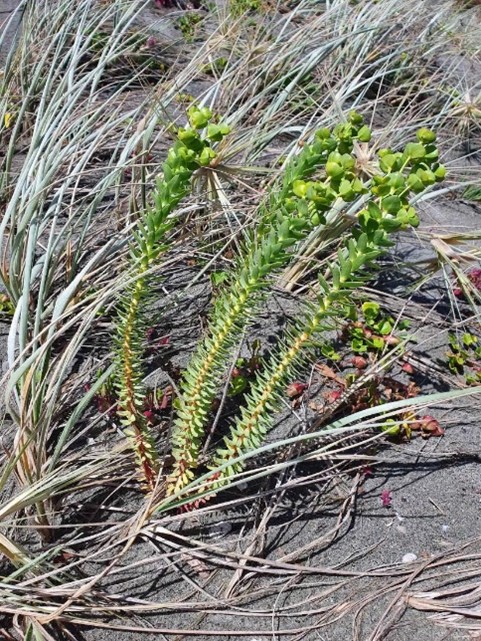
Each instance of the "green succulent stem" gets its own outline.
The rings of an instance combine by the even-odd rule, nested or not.
[[[346,313],[345,309],[349,303],[352,290],[360,286],[364,279],[355,277],[355,273],[380,254],[381,250],[373,245],[368,245],[366,236],[360,236],[359,243],[351,243],[350,248],[339,251],[338,257],[344,266],[343,273],[336,276],[336,282],[328,284],[322,279],[323,292],[316,304],[290,332],[270,359],[263,364],[262,371],[258,374],[239,416],[223,444],[216,452],[210,467],[214,470],[222,466],[261,445],[272,422],[272,418],[284,388],[300,363],[305,359],[306,353],[312,345],[315,335],[322,331],[329,329],[329,321]],[[209,487],[219,488],[244,468],[243,462],[239,461],[225,468],[215,477],[215,482]]]
[[[119,338],[118,357],[118,371],[116,385],[118,391],[119,403],[118,413],[122,418],[126,436],[130,439],[140,470],[142,480],[150,491],[155,486],[156,476],[159,467],[154,444],[146,421],[142,413],[143,396],[141,392],[142,370],[140,364],[143,353],[140,337],[140,320],[139,309],[145,296],[146,271],[147,267],[140,265],[138,271],[136,283],[130,293],[130,297],[122,300],[123,313],[117,329]]]
[[[143,212],[134,235],[134,240],[130,248],[131,270],[133,284],[128,287],[120,301],[117,325],[117,370],[115,384],[118,396],[118,412],[126,435],[131,441],[143,482],[150,491],[155,485],[159,466],[159,462],[152,436],[143,412],[145,393],[143,382],[143,368],[142,363],[145,326],[144,314],[146,303],[149,299],[149,272],[159,257],[169,246],[168,234],[177,221],[171,214],[190,189],[191,178],[197,169],[210,163],[215,156],[211,142],[220,140],[229,131],[225,125],[210,125],[211,114],[208,109],[193,107],[189,110],[189,126],[177,132],[178,140],[170,150],[162,167],[162,176],[158,179],[153,197],[153,204]],[[200,132],[207,128],[207,136],[202,138]]]

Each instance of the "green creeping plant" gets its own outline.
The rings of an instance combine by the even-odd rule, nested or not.
[[[239,398],[240,408],[229,432],[220,445],[203,461],[213,472],[207,487],[211,493],[218,491],[243,469],[244,463],[234,460],[260,446],[270,428],[284,389],[319,341],[319,335],[351,317],[353,291],[363,284],[369,276],[369,265],[391,245],[390,234],[419,224],[419,220],[409,198],[445,178],[445,168],[439,164],[434,132],[421,128],[416,139],[401,151],[386,149],[378,151],[377,172],[369,182],[359,176],[353,151],[355,141],[370,142],[371,132],[357,113],[351,112],[348,119],[331,130],[323,128],[287,164],[281,178],[259,205],[257,227],[248,232],[234,268],[222,281],[214,298],[205,333],[199,342],[179,384],[179,395],[174,404],[176,411],[172,432],[172,462],[166,481],[167,496],[178,495],[195,479],[206,437],[212,421],[216,399],[223,389],[239,342],[254,319],[280,271],[288,264],[300,243],[319,227],[328,229],[327,215],[334,206],[359,201],[361,207],[335,257],[318,277],[320,293],[315,303],[308,303],[268,358],[257,356],[256,365],[249,374],[249,384]],[[132,444],[146,489],[152,490],[157,482],[160,464],[148,423],[143,413],[145,390],[142,383],[146,303],[149,299],[149,271],[168,248],[172,231],[178,220],[174,213],[177,205],[188,192],[195,172],[212,161],[216,154],[213,146],[230,132],[226,124],[214,122],[209,109],[189,108],[189,125],[177,132],[178,140],[170,150],[152,197],[152,205],[142,213],[130,247],[130,283],[120,302],[117,321],[115,388],[118,394],[122,424]]]
[[[382,314],[379,304],[369,301],[362,303],[361,309],[363,322],[357,322],[349,324],[347,329],[351,342],[351,350],[357,354],[364,354],[368,352],[382,352],[389,345],[396,345],[400,340],[392,334],[394,327],[402,333],[409,327],[409,321],[403,320],[396,324],[393,318]]]
[[[9,317],[13,317],[15,312],[15,307],[9,296],[3,293],[0,293],[0,314]]]
[[[203,16],[198,13],[190,12],[191,13],[186,13],[177,20],[176,25],[178,26],[182,33],[186,42],[190,43],[194,42],[198,30],[198,26],[203,20]]]
[[[232,16],[236,18],[241,16],[245,14],[245,13],[259,11],[262,7],[262,0],[230,0],[229,5],[229,10]]]
[[[362,284],[369,275],[365,268],[390,245],[389,234],[419,224],[416,212],[409,202],[410,196],[443,179],[446,171],[438,162],[434,134],[425,129],[418,131],[417,142],[409,143],[401,153],[386,149],[379,152],[379,170],[370,183],[365,183],[358,177],[352,152],[354,140],[370,141],[371,133],[357,113],[351,113],[348,122],[338,125],[332,132],[324,128],[317,132],[311,145],[306,145],[286,168],[280,188],[273,190],[262,205],[259,227],[248,239],[227,287],[216,300],[211,313],[206,335],[199,344],[184,374],[172,438],[173,468],[168,478],[168,495],[179,493],[194,478],[205,433],[211,417],[212,407],[236,345],[255,315],[259,304],[276,274],[289,261],[296,246],[316,227],[326,226],[326,214],[337,201],[351,202],[361,195],[368,198],[367,204],[359,213],[351,234],[325,273],[319,275],[320,297],[288,332],[271,357],[262,363],[229,434],[212,457],[210,466],[213,471],[261,444],[271,424],[273,415],[286,383],[309,353],[317,334],[332,328],[336,319],[349,317],[352,304],[351,292]],[[221,471],[210,487],[219,488],[243,468],[237,463]]]
[[[451,372],[456,375],[463,375],[467,385],[477,385],[481,384],[481,345],[478,337],[469,333],[464,333],[460,338],[454,334],[450,333],[448,337],[450,349],[446,354],[447,358],[448,367]]]

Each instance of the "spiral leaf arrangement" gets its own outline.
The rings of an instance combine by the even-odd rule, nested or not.
[[[191,178],[196,170],[209,164],[216,155],[210,143],[219,141],[230,131],[225,124],[215,124],[210,122],[212,115],[209,109],[192,107],[188,110],[189,125],[177,131],[178,140],[169,151],[153,195],[153,204],[141,215],[130,248],[130,272],[132,276],[132,283],[126,290],[119,304],[116,341],[116,358],[117,364],[115,381],[118,397],[118,414],[126,434],[131,441],[138,463],[143,482],[148,490],[154,487],[159,466],[158,458],[143,411],[144,396],[142,356],[145,331],[144,313],[149,291],[149,271],[169,245],[168,235],[177,221],[172,212],[189,191]]]
[[[214,303],[205,337],[200,342],[184,374],[175,404],[177,412],[172,433],[173,464],[167,480],[167,495],[179,494],[194,478],[215,398],[224,382],[237,343],[252,319],[270,283],[289,260],[296,245],[315,229],[327,225],[326,215],[336,203],[348,203],[362,197],[366,205],[355,217],[348,237],[319,279],[320,293],[315,304],[310,304],[281,340],[277,349],[262,365],[227,436],[207,462],[212,475],[205,487],[210,493],[218,491],[244,468],[244,455],[260,446],[272,424],[272,418],[288,380],[307,357],[319,334],[333,327],[337,319],[348,317],[352,291],[366,281],[369,264],[390,245],[389,234],[419,224],[415,209],[410,203],[411,196],[444,179],[446,169],[439,163],[434,133],[426,129],[419,130],[416,142],[409,143],[402,152],[382,148],[377,155],[377,169],[369,183],[359,177],[353,152],[354,141],[369,142],[372,133],[357,113],[352,112],[347,121],[330,130],[324,129],[317,131],[311,144],[304,145],[299,154],[287,164],[280,185],[272,189],[260,209],[260,222],[256,229],[246,237],[243,250],[226,286]],[[159,468],[159,461],[143,411],[144,397],[142,361],[145,305],[148,298],[148,278],[151,268],[168,246],[170,232],[176,221],[174,209],[189,190],[193,173],[216,157],[211,143],[220,141],[228,132],[228,126],[211,123],[210,110],[193,107],[189,111],[189,126],[178,131],[178,140],[169,152],[153,197],[153,205],[142,214],[130,250],[131,266],[134,277],[121,302],[117,325],[117,388],[121,421],[132,443],[143,479],[148,489],[154,488]]]
[[[315,226],[326,225],[325,215],[340,196],[346,199],[364,192],[365,188],[354,172],[355,161],[351,154],[354,140],[366,141],[370,134],[359,116],[353,113],[347,123],[338,125],[332,133],[327,129],[318,130],[311,145],[305,145],[299,155],[288,164],[279,191],[273,191],[262,208],[259,229],[247,239],[243,255],[230,279],[230,286],[216,299],[205,338],[199,345],[188,366],[181,385],[181,394],[177,401],[178,412],[172,436],[174,465],[168,481],[168,494],[178,492],[194,478],[194,471],[199,461],[199,453],[211,412],[212,405],[229,365],[229,359],[244,329],[252,319],[273,274],[285,265],[290,257],[293,246],[306,237]],[[307,180],[324,165],[326,170],[323,180],[313,181]],[[345,188],[348,181],[350,186],[349,195]]]

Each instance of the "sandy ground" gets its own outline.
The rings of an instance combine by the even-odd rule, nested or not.
[[[409,607],[408,595],[457,586],[458,576],[471,572],[467,601],[477,617],[481,617],[481,600],[474,589],[481,590],[481,563],[475,556],[481,554],[481,481],[479,456],[481,452],[481,405],[474,397],[468,402],[439,406],[432,412],[446,429],[445,437],[388,445],[374,452],[369,474],[345,474],[325,495],[322,483],[294,497],[286,494],[261,532],[264,542],[258,549],[259,520],[269,504],[258,501],[259,519],[255,525],[241,508],[197,518],[194,514],[184,524],[182,531],[195,536],[204,546],[253,553],[260,548],[266,559],[280,560],[306,547],[302,562],[313,571],[304,578],[291,571],[274,575],[264,574],[252,581],[242,577],[236,589],[242,596],[237,614],[224,615],[222,602],[234,570],[217,569],[212,550],[196,564],[188,554],[174,567],[167,567],[160,551],[170,548],[165,542],[139,541],[124,563],[150,558],[148,564],[107,579],[100,585],[112,593],[162,602],[185,599],[218,603],[218,613],[169,612],[131,617],[115,624],[198,630],[186,638],[251,640],[296,639],[299,632],[286,632],[319,622],[326,608],[338,606],[337,618],[301,637],[309,641],[475,641],[479,636],[462,627],[464,621],[453,611],[451,620]],[[420,294],[417,303],[427,311],[437,303],[435,318],[424,323],[421,340],[414,353],[437,361],[442,371],[447,334],[441,330],[448,308],[434,288]],[[422,224],[462,230],[480,228],[481,208],[468,203],[433,200],[422,213]],[[120,641],[163,638],[158,632],[141,636],[128,632],[90,629],[75,632],[75,638],[96,641]],[[412,257],[422,261],[433,256],[421,254],[414,236],[399,242],[395,258]],[[423,371],[423,390],[444,389],[442,378]],[[334,540],[328,536],[339,524],[339,504],[347,502],[347,515]],[[0,22],[15,4],[15,0],[3,0],[0,7]],[[340,576],[324,575],[322,568],[337,566]],[[258,330],[269,328],[272,319],[267,315]],[[383,505],[383,491],[390,495],[389,506]],[[423,564],[427,567],[420,581],[418,575]],[[276,609],[291,607],[276,616]],[[359,617],[354,616],[363,604]],[[238,630],[230,636],[227,630]],[[169,638],[185,638],[180,634]]]

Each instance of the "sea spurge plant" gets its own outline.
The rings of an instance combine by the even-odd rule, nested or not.
[[[354,161],[351,154],[353,143],[360,131],[367,135],[359,115],[352,113],[349,122],[337,126],[333,132],[323,129],[317,132],[312,143],[304,146],[299,154],[287,166],[280,188],[274,189],[261,207],[259,228],[246,241],[244,254],[240,258],[236,269],[230,279],[230,284],[216,299],[205,339],[199,345],[186,371],[181,386],[181,396],[176,400],[178,411],[172,436],[174,465],[168,481],[168,494],[177,492],[193,479],[199,459],[199,453],[212,408],[212,404],[222,382],[222,374],[229,367],[229,358],[244,329],[252,318],[272,275],[284,266],[290,258],[293,246],[308,235],[314,227],[326,223],[325,215],[337,198],[347,200],[366,190],[354,173]],[[333,176],[328,170],[329,163],[343,168]],[[323,169],[323,174],[316,180],[308,180]]]
[[[177,130],[178,140],[169,151],[160,176],[157,180],[151,206],[141,213],[130,249],[130,273],[132,277],[132,285],[128,286],[119,305],[116,344],[117,365],[115,381],[119,405],[118,412],[126,434],[130,438],[137,458],[143,481],[149,490],[154,486],[158,469],[158,460],[144,413],[144,397],[142,357],[145,334],[144,312],[149,290],[149,272],[161,254],[167,249],[169,242],[168,233],[177,222],[172,213],[183,197],[188,193],[193,173],[202,166],[207,166],[216,155],[210,143],[221,140],[229,131],[226,125],[210,124],[212,115],[209,109],[194,106],[189,109],[189,126]]]
[[[318,339],[318,335],[349,317],[352,306],[351,292],[362,284],[368,275],[367,266],[390,245],[389,235],[396,230],[417,225],[419,221],[410,201],[411,195],[443,179],[446,170],[438,163],[434,133],[420,129],[416,142],[408,144],[403,151],[379,150],[377,170],[369,181],[359,177],[353,152],[354,140],[368,142],[371,135],[358,113],[351,113],[348,120],[331,131],[322,128],[287,165],[279,185],[272,188],[259,209],[259,225],[247,235],[235,269],[223,281],[223,286],[216,296],[205,337],[200,341],[179,386],[180,393],[174,404],[177,411],[172,434],[173,464],[167,480],[167,495],[178,494],[193,480],[216,397],[225,381],[238,342],[253,318],[266,290],[278,271],[289,261],[296,246],[314,230],[326,224],[327,214],[335,204],[350,203],[362,195],[365,205],[358,214],[347,238],[338,251],[337,257],[319,277],[320,294],[315,305],[310,305],[288,332],[273,355],[255,372],[238,417],[223,444],[210,459],[212,474],[210,485],[216,492],[243,468],[243,456],[261,444],[270,428],[273,413],[285,387]],[[150,207],[141,216],[131,249],[133,281],[122,302],[118,328],[118,378],[117,385],[122,422],[133,443],[147,487],[153,488],[159,467],[144,411],[145,392],[142,385],[142,357],[144,333],[142,314],[148,295],[148,277],[151,267],[168,245],[169,233],[175,222],[173,210],[188,190],[191,177],[195,170],[210,163],[215,154],[210,144],[220,141],[229,130],[225,125],[212,123],[209,110],[193,108],[189,112],[190,126],[177,131],[178,141],[169,152]]]
[[[418,142],[407,145],[403,152],[382,151],[379,155],[379,173],[366,189],[371,197],[368,206],[359,213],[357,225],[343,247],[338,250],[337,259],[331,262],[326,273],[319,275],[320,294],[315,306],[309,306],[307,312],[291,329],[259,371],[238,417],[229,434],[215,454],[211,466],[213,475],[208,486],[210,490],[220,488],[244,468],[242,456],[260,446],[272,424],[276,407],[288,381],[296,374],[296,368],[306,358],[317,334],[333,327],[340,318],[344,320],[350,313],[352,291],[361,285],[368,275],[367,266],[390,245],[389,236],[393,231],[419,223],[415,210],[409,203],[409,196],[420,191],[415,176],[426,187],[444,177],[445,170],[437,161],[437,151],[434,146],[435,135],[427,130],[419,130]],[[330,162],[335,163],[336,168],[326,167],[339,186],[344,179],[352,182],[349,175],[350,163],[343,164],[342,158],[335,156]]]

